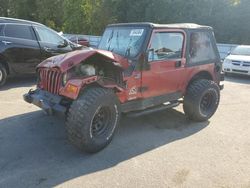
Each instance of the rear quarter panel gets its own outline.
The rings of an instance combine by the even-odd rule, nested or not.
[[[191,81],[194,77],[200,73],[205,72],[209,74],[212,78],[212,80],[216,82],[217,83],[219,83],[219,81],[216,76],[215,73],[215,65],[214,63],[210,63],[210,64],[197,65],[197,66],[186,67],[186,70],[184,72],[185,76],[183,76],[187,79],[184,79],[181,83],[180,81],[179,90],[182,92],[183,96],[186,92],[188,86]]]

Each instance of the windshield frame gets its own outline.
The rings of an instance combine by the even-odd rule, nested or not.
[[[148,27],[147,26],[139,25],[120,25],[114,25],[110,26],[107,26],[99,43],[98,48],[99,49],[109,51],[124,57],[130,59],[134,59],[138,57],[141,53],[144,53],[144,50],[148,40],[148,35],[150,32]],[[118,30],[119,28],[126,29],[132,29],[130,30],[137,29],[144,29],[142,38],[140,40],[142,41],[138,49],[136,54],[129,56],[131,55],[127,54],[127,51],[129,47],[129,44],[128,46],[124,53],[119,53],[113,49],[112,48],[108,49],[102,48],[101,47],[102,42],[106,43],[106,42],[102,40],[105,40],[103,36],[104,36],[104,34],[107,30],[114,29],[110,32],[112,32],[116,29]],[[113,38],[112,36],[111,39],[115,40],[116,36],[116,34],[113,34]]]
[[[232,51],[230,54],[231,55],[239,55],[246,56],[250,56],[250,46],[238,46],[233,50]],[[248,50],[247,54],[246,52],[245,54],[245,50]]]

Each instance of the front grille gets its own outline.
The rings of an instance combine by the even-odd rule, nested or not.
[[[240,61],[232,61],[232,64],[237,66],[241,66],[248,67],[250,66],[250,62]]]
[[[232,61],[232,64],[238,66],[240,66],[241,65],[241,61]]]
[[[40,81],[42,88],[43,89],[51,93],[55,94],[59,94],[59,90],[61,86],[62,80],[62,73],[57,69],[51,69],[43,68],[45,69],[40,69],[39,72],[40,77]]]
[[[250,66],[250,62],[243,62],[243,66],[248,67]]]
[[[233,72],[244,73],[248,73],[248,71],[240,70],[232,69]]]

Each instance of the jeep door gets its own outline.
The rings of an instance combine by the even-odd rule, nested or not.
[[[3,48],[2,54],[4,55],[12,69],[13,70],[18,73],[34,73],[35,71],[35,67],[40,61],[41,56],[40,47],[35,37],[35,35],[30,25],[20,24],[5,24],[5,26],[3,32],[4,37],[1,37],[1,45]]]
[[[62,37],[54,31],[46,27],[42,26],[33,26],[34,29],[36,33],[39,43],[41,47],[42,57],[43,60],[52,56],[58,55],[64,53],[72,51],[72,49],[67,41]]]
[[[186,62],[185,54],[186,44],[186,35],[184,31],[180,30],[161,30],[154,30],[152,34],[150,42],[148,48],[148,58],[149,70],[143,71],[142,74],[142,96],[145,98],[160,96],[165,96],[169,95],[178,98],[181,94],[180,89],[180,85],[184,78],[184,66]]]

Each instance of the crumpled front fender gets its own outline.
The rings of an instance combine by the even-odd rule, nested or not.
[[[106,80],[97,76],[93,76],[88,78],[82,79],[72,79],[67,82],[66,86],[59,91],[59,94],[66,97],[74,100],[77,99],[81,91],[85,89],[85,87],[91,84],[96,84],[100,86],[105,88],[114,89],[119,92],[120,92],[124,91],[124,87],[123,89],[122,87],[117,85],[116,83],[109,80]],[[69,92],[69,90],[67,88],[70,86],[74,86],[76,89],[77,87],[76,92]]]

